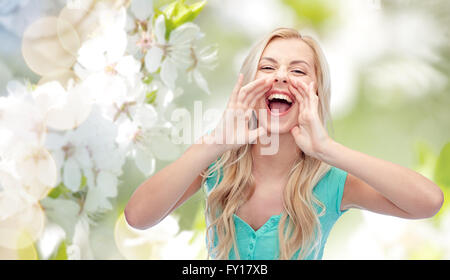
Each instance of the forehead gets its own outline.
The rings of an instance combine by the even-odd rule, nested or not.
[[[295,38],[286,39],[280,38],[275,38],[266,46],[263,52],[261,57],[270,57],[275,59],[280,63],[288,63],[294,60],[302,60],[306,61],[310,65],[314,65],[314,53],[311,47],[304,42],[303,40]]]

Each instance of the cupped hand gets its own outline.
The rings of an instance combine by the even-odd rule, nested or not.
[[[213,131],[210,136],[211,137],[210,141],[221,146],[223,151],[232,149],[236,149],[246,144],[255,142],[257,138],[267,134],[266,128],[261,126],[253,129],[249,128],[249,122],[251,118],[257,102],[272,86],[272,81],[268,78],[261,78],[253,81],[242,87],[243,80],[243,76],[241,73],[233,90],[224,113],[216,128]]]
[[[293,136],[298,147],[306,154],[313,157],[318,158],[320,153],[329,142],[330,138],[320,119],[318,111],[319,98],[316,94],[315,82],[312,82],[308,85],[302,81],[295,81],[291,80],[290,82],[289,89],[295,96],[299,104],[298,109],[298,125],[291,129],[291,133]]]

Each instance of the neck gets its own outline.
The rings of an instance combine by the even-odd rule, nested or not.
[[[286,175],[292,167],[294,163],[300,155],[301,151],[295,142],[294,137],[290,133],[278,134],[279,139],[279,143],[278,150],[275,154],[269,155],[265,155],[261,153],[261,148],[266,148],[270,146],[270,144],[265,145],[260,143],[259,141],[251,146],[251,151],[253,159],[253,171],[257,175],[266,175],[275,176],[279,178]]]

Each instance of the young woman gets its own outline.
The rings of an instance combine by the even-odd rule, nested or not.
[[[204,183],[207,193],[206,213],[207,229],[207,241],[209,256],[216,259],[321,259],[325,243],[333,225],[344,212],[351,208],[363,209],[382,214],[411,219],[427,218],[436,214],[443,203],[443,194],[439,187],[423,176],[407,168],[352,150],[333,140],[327,133],[327,124],[330,120],[330,82],[327,63],[318,43],[310,36],[303,36],[293,29],[279,28],[272,32],[252,48],[242,67],[238,82],[230,96],[226,111],[218,127],[188,148],[180,158],[151,177],[136,190],[125,209],[125,215],[128,223],[135,228],[144,229],[157,224],[196,192]],[[269,135],[278,137],[279,144],[276,153],[269,155],[262,153],[262,149],[268,145],[263,139],[267,139]],[[242,116],[245,111],[246,126],[234,127],[232,131],[218,131]],[[256,128],[251,128],[250,121],[253,113],[256,118]],[[243,132],[244,141],[237,141],[238,132]],[[272,118],[278,120],[277,127],[272,127]],[[266,112],[267,118],[260,113]]]

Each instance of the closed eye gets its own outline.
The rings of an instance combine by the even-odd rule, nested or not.
[[[306,74],[302,71],[298,70],[293,70],[293,72],[300,74]]]
[[[275,68],[268,66],[264,66],[259,69],[263,70],[272,70]]]

